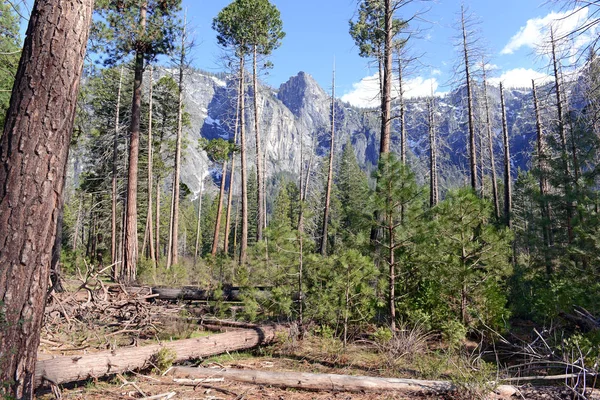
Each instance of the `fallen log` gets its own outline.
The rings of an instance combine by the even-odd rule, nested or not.
[[[285,330],[281,325],[255,327],[254,329],[238,330],[204,337],[167,342],[140,347],[120,348],[110,351],[104,351],[77,356],[64,356],[43,360],[38,360],[36,364],[36,386],[40,385],[44,380],[57,384],[82,380],[138,369],[142,369],[151,366],[151,360],[161,349],[166,348],[175,352],[175,362],[215,355],[227,352],[251,348],[256,346],[270,343],[275,340],[277,332]]]
[[[447,381],[435,381],[408,379],[328,374],[303,373],[295,372],[278,372],[250,370],[182,367],[173,367],[169,373],[174,376],[201,378],[223,378],[234,381],[253,384],[309,390],[317,390],[355,392],[382,392],[393,391],[418,394],[440,394],[452,392],[458,389],[455,385]],[[508,397],[517,392],[514,386],[501,385],[496,388],[496,392],[504,397]]]
[[[279,372],[248,370],[181,367],[174,367],[169,373],[175,376],[184,376],[198,378],[224,378],[232,381],[289,388],[296,388],[308,390],[319,390],[359,392],[363,391],[376,392],[391,391],[395,390],[413,392],[444,393],[457,389],[452,383],[443,381],[420,381],[404,379],[328,374],[322,374],[290,372]]]
[[[200,301],[242,301],[243,297],[244,291],[248,292],[249,289],[231,286],[226,286],[221,290],[221,294],[217,296],[217,291],[204,289],[192,286],[185,286],[180,288],[160,287],[152,287],[152,294],[155,294],[157,299],[164,300],[169,300],[173,301],[177,300]],[[270,296],[271,287],[256,287],[251,289],[260,295],[266,297]]]

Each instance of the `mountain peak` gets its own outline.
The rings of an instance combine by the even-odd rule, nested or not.
[[[301,110],[305,105],[306,100],[310,99],[313,100],[327,97],[327,95],[312,76],[304,71],[300,71],[297,75],[292,77],[280,86],[277,96],[279,100],[283,102],[294,115],[298,116],[301,114]]]

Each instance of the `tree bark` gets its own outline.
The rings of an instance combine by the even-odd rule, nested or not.
[[[321,241],[320,252],[322,256],[327,256],[328,224],[330,208],[331,191],[333,179],[333,166],[334,158],[335,136],[335,66],[334,68],[332,82],[331,112],[331,124],[330,147],[327,184],[326,183],[325,203],[321,236]]]
[[[142,87],[144,64],[144,50],[141,44],[138,44],[138,49],[136,50],[134,72],[134,86],[131,115],[129,153],[128,177],[127,198],[126,227],[124,242],[124,251],[123,264],[121,274],[121,280],[125,283],[130,283],[136,280],[138,253],[137,210],[138,165],[139,151],[140,129],[142,94]],[[147,1],[143,1],[140,6],[140,24],[141,31],[145,31],[146,23],[147,5]]]
[[[437,150],[435,126],[435,116],[434,99],[433,97],[428,101],[429,111],[429,130],[430,152],[430,207],[433,207],[437,205],[439,200],[438,187],[437,164]]]
[[[509,143],[507,122],[503,86],[500,82],[500,89],[502,113],[502,127],[503,133],[504,155],[504,211],[506,224],[509,228],[512,227],[512,187],[510,157],[510,147]]]
[[[123,348],[78,356],[64,356],[37,362],[35,377],[35,382],[38,387],[45,380],[49,380],[57,384],[82,380],[138,369],[145,367],[161,349],[166,348],[175,352],[177,361],[184,361],[191,358],[198,359],[208,356],[249,348],[273,342],[276,338],[276,334],[281,328],[277,326],[266,326],[253,329],[233,331],[199,338],[180,340],[140,347]]]
[[[77,98],[93,4],[93,0],[37,0],[34,4],[13,89],[0,146],[0,394],[13,398],[28,399],[33,397],[35,364],[45,301],[49,270],[64,182],[68,150],[72,134]]]

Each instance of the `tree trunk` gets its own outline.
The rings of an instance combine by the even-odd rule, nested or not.
[[[259,129],[258,94],[257,62],[257,48],[254,44],[253,51],[253,91],[254,113],[254,127],[255,131],[256,153],[257,186],[257,241],[261,241],[263,238],[263,226],[264,214],[265,212],[263,199],[264,193],[264,175],[262,161],[261,141]]]
[[[148,229],[149,245],[149,257],[154,269],[156,268],[156,261],[154,244],[153,221],[153,200],[152,202],[153,194],[153,139],[152,135],[153,111],[153,70],[151,65],[149,71],[149,100],[148,123],[148,147],[147,152],[148,164],[147,168],[148,174],[147,191],[148,189],[148,201],[147,205],[148,209],[147,214],[146,225]]]
[[[500,82],[500,89],[502,113],[502,127],[503,133],[504,155],[504,211],[506,224],[510,229],[512,226],[512,196],[510,154],[510,147],[509,143],[507,122],[503,86]]]
[[[167,260],[167,269],[171,266],[178,263],[178,239],[179,217],[179,206],[181,162],[182,129],[183,103],[183,82],[185,55],[186,23],[184,18],[184,23],[182,35],[180,61],[179,69],[178,94],[178,114],[176,143],[175,164],[173,180],[172,215],[170,233],[171,231],[170,248],[168,251],[170,255]]]
[[[435,126],[435,116],[434,99],[433,97],[428,101],[429,109],[429,130],[430,152],[430,207],[433,207],[437,205],[439,200],[438,188],[437,165],[437,150]]]
[[[225,226],[224,249],[225,254],[229,254],[229,241],[231,218],[231,212],[233,193],[233,187],[235,172],[235,152],[232,152],[231,160],[228,197],[227,202],[227,208]],[[234,128],[234,146],[237,145],[238,130],[239,126],[240,108],[240,89],[238,86],[238,95],[236,99],[236,116]]]
[[[128,177],[127,200],[126,225],[123,264],[121,275],[121,280],[126,283],[130,283],[136,280],[138,253],[137,210],[138,165],[139,151],[140,129],[142,94],[142,87],[144,63],[144,52],[143,47],[140,42],[136,51],[134,71],[134,87],[132,104],[130,133],[129,154]],[[147,1],[143,1],[140,6],[140,31],[145,31],[146,23],[147,5]]]
[[[543,221],[542,224],[542,230],[543,234],[545,251],[544,255],[546,267],[546,273],[549,277],[554,271],[550,251],[553,245],[552,228],[550,208],[546,198],[548,192],[547,169],[547,163],[545,151],[545,144],[543,138],[543,131],[535,82],[532,78],[532,86],[534,107],[536,118],[537,146],[537,151],[539,175],[540,201],[540,209]]]
[[[0,143],[0,273],[0,318],[2,325],[0,332],[0,394],[10,398],[29,399],[33,397],[35,363],[46,295],[51,258],[63,188],[69,144],[71,139],[79,86],[93,4],[93,0],[37,0],[33,7]]]
[[[473,100],[471,76],[470,72],[469,53],[467,38],[465,14],[464,7],[461,7],[461,19],[462,31],[465,75],[467,92],[468,106],[468,118],[469,140],[470,168],[471,187],[475,191],[477,191],[477,162],[476,149],[475,134],[473,110]]]
[[[227,167],[227,161],[223,161],[222,174],[219,194],[218,199],[217,213],[216,217],[211,254],[213,257],[217,255],[219,240],[223,207],[223,201],[225,188]]]
[[[329,159],[328,174],[325,196],[325,203],[321,236],[321,241],[320,252],[322,256],[327,256],[328,223],[330,208],[331,191],[333,179],[333,166],[334,158],[335,136],[335,66],[334,68],[332,82],[331,112],[331,126],[330,149]]]
[[[494,208],[496,219],[500,220],[499,198],[498,194],[497,177],[493,144],[493,139],[491,119],[487,89],[487,79],[485,67],[485,63],[482,63],[483,67],[483,74],[484,104],[486,116],[486,123],[488,142],[488,148],[492,178],[492,188]]]
[[[401,144],[400,159],[402,164],[406,166],[407,139],[406,136],[407,133],[405,123],[405,104],[404,99],[403,76],[403,72],[401,52],[399,48],[398,53],[398,72],[399,96],[398,103],[399,101],[400,121],[400,146]]]
[[[391,100],[392,78],[392,50],[393,28],[393,15],[392,0],[384,0],[385,23],[384,27],[385,31],[383,70],[383,85],[381,111],[381,127],[380,150],[380,155],[390,151],[391,135]]]
[[[160,350],[166,348],[172,350],[176,355],[175,361],[184,361],[190,359],[200,359],[204,357],[253,347],[273,342],[281,328],[277,326],[267,326],[251,329],[239,330],[197,338],[180,340],[138,347],[119,348],[92,354],[87,354],[75,357],[71,356],[63,356],[37,362],[35,377],[36,385],[40,385],[46,379],[58,384],[100,377],[104,375],[120,373],[147,367]]]
[[[242,265],[246,263],[248,242],[248,204],[247,181],[246,143],[245,132],[245,87],[244,83],[245,79],[244,56],[240,55],[240,77],[241,81],[240,102],[240,148],[242,197],[242,221],[240,247],[240,255],[239,264]]]
[[[115,124],[113,142],[112,167],[112,185],[111,198],[112,202],[111,215],[111,262],[113,266],[112,276],[114,281],[118,280],[117,255],[117,203],[118,193],[117,178],[118,172],[117,168],[118,156],[118,143],[120,119],[120,107],[123,73],[123,67],[121,67],[120,72],[117,100],[115,115]]]
[[[441,394],[456,391],[457,387],[449,381],[431,381],[397,378],[360,376],[295,372],[283,372],[261,371],[254,370],[199,368],[192,367],[176,367],[171,371],[172,375],[199,378],[224,378],[228,380],[264,386],[270,386],[308,390],[340,391],[347,392],[376,392],[383,393],[402,392],[412,396],[416,394]],[[494,390],[507,398],[516,393],[516,389],[509,385],[500,385]]]
[[[203,182],[201,182],[201,187],[198,198],[198,205],[197,224],[195,244],[194,261],[194,266],[196,265],[198,257],[201,231],[202,200],[203,192]]]

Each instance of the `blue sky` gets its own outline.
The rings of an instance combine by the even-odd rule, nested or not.
[[[377,89],[376,68],[371,61],[358,57],[358,51],[348,32],[348,21],[355,16],[358,0],[271,0],[280,10],[286,35],[281,45],[270,58],[275,67],[262,79],[275,88],[300,71],[304,71],[312,75],[326,91],[331,91],[331,72],[334,56],[336,65],[336,96],[358,105],[373,105]],[[490,73],[496,83],[502,80],[506,86],[528,85],[532,76],[541,81],[546,79],[545,59],[537,54],[536,46],[542,44],[548,35],[548,23],[555,20],[559,31],[565,31],[578,25],[586,14],[586,9],[566,19],[560,19],[569,12],[555,3],[550,4],[543,0],[465,0],[464,4],[479,21],[478,35],[489,57]],[[397,18],[409,19],[415,12],[430,9],[412,25],[423,30],[422,37],[412,41],[412,53],[425,55],[406,79],[409,96],[430,94],[432,89],[439,93],[449,91],[452,86],[452,71],[458,57],[454,44],[461,2],[457,0],[415,1],[398,12]],[[223,70],[220,58],[222,51],[217,44],[215,32],[211,28],[212,20],[231,0],[183,0],[196,45],[193,55],[193,66],[215,72]],[[583,36],[578,43],[567,45],[571,49],[582,47],[589,38]]]
[[[348,21],[354,16],[357,9],[357,0],[271,0],[280,10],[286,35],[280,48],[273,53],[272,58],[275,67],[263,79],[272,86],[277,87],[299,71],[310,73],[327,91],[331,90],[331,72],[334,56],[336,63],[336,94],[345,100],[361,105],[367,105],[375,96],[373,92],[377,86],[375,66],[367,60],[358,56],[358,50],[348,33]],[[539,0],[473,0],[464,4],[479,21],[478,33],[489,57],[488,62],[492,68],[491,75],[496,83],[502,80],[506,86],[529,85],[530,79],[535,78],[541,81],[546,79],[545,59],[537,54],[536,45],[541,45],[548,33],[547,24],[554,19],[563,31],[576,25],[586,11],[564,20],[559,19],[566,10]],[[433,85],[435,92],[447,92],[452,86],[453,69],[457,59],[457,52],[453,45],[461,2],[456,0],[439,0],[424,2],[415,2],[398,13],[399,18],[410,18],[415,12],[428,9],[421,19],[412,24],[423,29],[422,37],[414,40],[411,46],[413,53],[425,55],[408,78],[410,95],[429,94]],[[183,7],[187,9],[198,45],[194,55],[194,64],[203,69],[214,71],[220,70],[218,59],[221,52],[216,43],[215,34],[211,27],[211,20],[230,0],[183,0]]]

